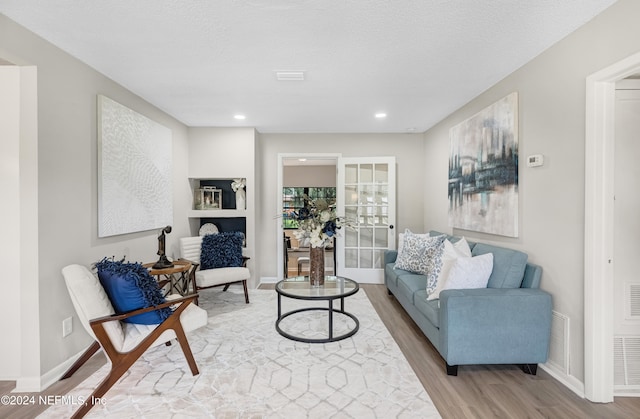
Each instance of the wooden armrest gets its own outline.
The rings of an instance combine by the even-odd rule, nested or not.
[[[186,302],[185,306],[193,301],[198,298],[198,294],[192,294],[183,297],[168,301],[162,304],[155,306],[144,308],[139,309],[122,313],[118,313],[90,320],[89,323],[92,324],[98,324],[115,320],[121,321],[136,315],[145,313],[172,306],[181,303]],[[180,304],[181,306],[184,304]]]
[[[180,261],[182,261],[189,262],[195,270],[200,264],[196,262],[192,261],[188,259],[182,258],[177,259]]]

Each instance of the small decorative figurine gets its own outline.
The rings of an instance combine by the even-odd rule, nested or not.
[[[175,265],[166,257],[165,248],[165,233],[169,234],[172,230],[172,226],[166,226],[161,232],[158,238],[158,251],[157,253],[160,257],[158,261],[153,265],[153,269],[161,269],[173,267]]]

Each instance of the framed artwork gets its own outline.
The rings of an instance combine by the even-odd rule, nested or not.
[[[173,224],[172,191],[172,134],[169,129],[103,95],[98,95],[98,237],[104,237],[161,228]]]
[[[450,129],[450,146],[448,188],[449,210],[449,226],[456,228],[518,238],[518,93],[514,92],[484,109],[475,115]]]

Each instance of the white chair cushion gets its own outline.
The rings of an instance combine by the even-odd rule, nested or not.
[[[122,323],[124,331],[124,337],[123,346],[119,350],[123,352],[129,351],[136,346],[158,326],[156,325],[148,325],[128,323]],[[183,327],[185,333],[195,330],[206,325],[208,320],[207,311],[191,303],[180,316],[180,321]],[[176,338],[175,333],[171,328],[161,334],[159,337],[151,346],[152,347],[159,345]],[[169,300],[182,297],[178,295],[170,295],[166,297]]]
[[[114,314],[115,311],[98,278],[86,266],[74,264],[64,267],[62,271],[69,294],[77,314],[82,325],[91,337],[96,339],[89,323],[90,320]],[[124,340],[124,335],[120,321],[112,321],[104,324],[106,332],[116,348],[121,347]]]
[[[208,287],[244,280],[248,280],[250,277],[250,272],[248,268],[242,267],[226,267],[224,268],[220,268],[196,271],[195,275],[196,279],[196,283],[198,287]]]
[[[98,278],[87,267],[80,265],[69,265],[62,270],[71,299],[81,323],[90,336],[96,339],[92,329],[89,324],[89,320],[114,314],[114,309]],[[150,333],[155,329],[158,325],[145,325],[112,321],[103,324],[107,333],[116,350],[123,352],[129,351],[137,345]],[[191,303],[180,316],[184,331],[188,332],[207,325],[207,311]],[[156,340],[152,346],[162,344],[176,337],[174,330],[167,330]],[[168,300],[182,297],[178,295],[169,295]]]

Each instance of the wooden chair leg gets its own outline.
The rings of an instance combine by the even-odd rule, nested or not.
[[[96,403],[121,377],[137,359],[124,356],[124,363],[112,364],[112,368],[107,376],[79,409],[72,415],[71,419],[81,419],[91,410]]]
[[[176,334],[177,339],[182,349],[183,353],[192,373],[194,376],[200,374],[192,352],[189,344],[183,329],[181,325],[173,329]]]
[[[67,371],[60,379],[61,381],[70,377],[86,362],[100,349],[100,344],[95,340],[87,349],[72,365]]]
[[[247,281],[245,280],[242,281],[244,292],[246,305],[247,304],[249,303],[249,298],[247,286]]]

